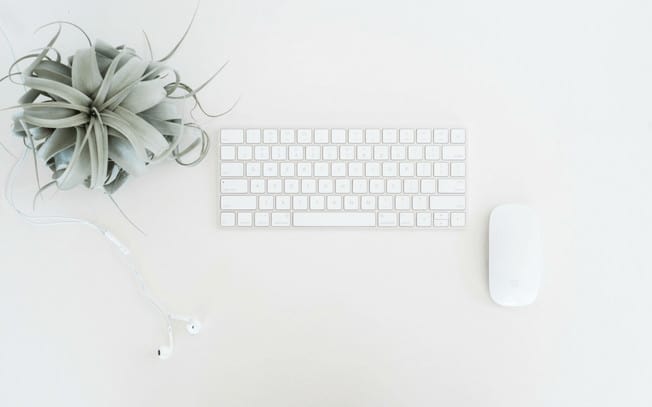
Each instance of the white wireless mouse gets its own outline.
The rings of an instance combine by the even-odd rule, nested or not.
[[[529,207],[519,204],[505,204],[495,208],[490,215],[489,232],[489,289],[491,298],[498,304],[504,306],[524,306],[532,303],[537,297],[543,270],[542,240],[539,220],[535,212]]]

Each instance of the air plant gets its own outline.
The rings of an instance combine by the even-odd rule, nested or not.
[[[167,64],[186,36],[192,24],[192,19],[181,39],[165,57],[153,61],[149,39],[145,36],[150,52],[150,59],[142,58],[132,49],[125,46],[113,46],[101,40],[93,42],[81,28],[71,23],[59,21],[47,25],[58,24],[58,30],[44,48],[19,58],[12,64],[7,75],[1,81],[8,78],[26,89],[16,106],[8,108],[19,110],[13,119],[13,133],[22,138],[25,146],[33,152],[35,162],[39,157],[52,172],[51,181],[39,189],[39,193],[53,184],[63,191],[81,185],[93,189],[101,189],[110,194],[118,190],[131,175],[137,176],[154,164],[170,158],[185,166],[197,164],[205,157],[209,146],[208,134],[195,122],[184,121],[184,110],[180,103],[183,99],[192,98],[204,114],[215,117],[228,113],[233,107],[226,112],[216,115],[207,114],[197,99],[197,93],[220,72],[224,65],[202,85],[194,89],[181,81],[179,73]],[[62,60],[61,52],[54,46],[64,24],[80,29],[88,41],[88,47],[78,50],[66,60]],[[198,149],[197,158],[189,161],[183,157]],[[30,64],[20,72],[16,72],[20,62]]]

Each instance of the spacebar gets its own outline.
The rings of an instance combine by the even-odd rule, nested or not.
[[[294,212],[294,226],[321,227],[326,227],[365,226],[367,227],[376,225],[376,217],[374,212],[360,213],[362,212],[348,213],[333,213],[311,212]]]

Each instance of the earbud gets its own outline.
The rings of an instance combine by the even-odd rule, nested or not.
[[[192,319],[187,323],[186,328],[187,332],[191,335],[195,335],[199,333],[201,329],[201,324],[198,320]]]
[[[199,333],[201,329],[201,323],[197,319],[190,317],[181,316],[169,314],[167,315],[168,323],[168,336],[169,346],[162,346],[157,350],[157,354],[160,360],[164,360],[168,359],[172,355],[174,347],[174,339],[172,327],[172,320],[186,322],[186,331],[191,335],[195,335]]]
[[[157,350],[157,354],[159,358],[159,359],[164,360],[169,358],[172,352],[172,348],[168,346],[162,346]]]

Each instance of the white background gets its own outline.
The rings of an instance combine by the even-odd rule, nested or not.
[[[204,332],[193,338],[175,324],[177,344],[173,358],[162,363],[153,353],[166,339],[161,318],[138,293],[135,282],[111,246],[96,232],[82,226],[29,226],[3,200],[0,204],[0,406],[560,406],[648,406],[652,404],[652,277],[649,257],[652,220],[652,7],[648,1],[344,1],[204,1],[188,39],[172,62],[189,84],[198,85],[227,59],[232,63],[200,96],[212,111],[221,111],[242,95],[235,112],[222,119],[204,121],[216,142],[217,128],[236,126],[466,126],[470,137],[470,213],[468,229],[458,233],[393,231],[221,231],[217,227],[217,149],[198,167],[186,169],[169,162],[128,183],[114,196],[128,215],[148,233],[146,238],[131,228],[102,193],[79,190],[49,194],[37,206],[37,213],[81,215],[108,227],[131,246],[152,289],[176,312],[195,314],[204,322]],[[54,29],[32,34],[37,26],[59,18],[77,22],[96,38],[145,50],[141,28],[151,36],[156,56],[163,56],[181,35],[193,10],[193,2],[114,0],[95,3],[87,1],[3,1],[0,22],[20,55],[45,44]],[[499,308],[488,298],[486,262],[488,213],[496,204],[519,201],[535,207],[544,221],[546,273],[538,302],[524,309]],[[30,163],[21,170],[16,191],[20,206],[29,209],[35,185]],[[59,45],[67,54],[84,45],[83,37],[66,27]],[[9,134],[9,113],[2,113],[2,142],[18,155],[22,145]],[[13,85],[1,83],[0,106],[12,106],[21,91]],[[0,175],[4,180],[14,159],[0,149]],[[1,67],[11,62],[5,43],[0,44]]]

